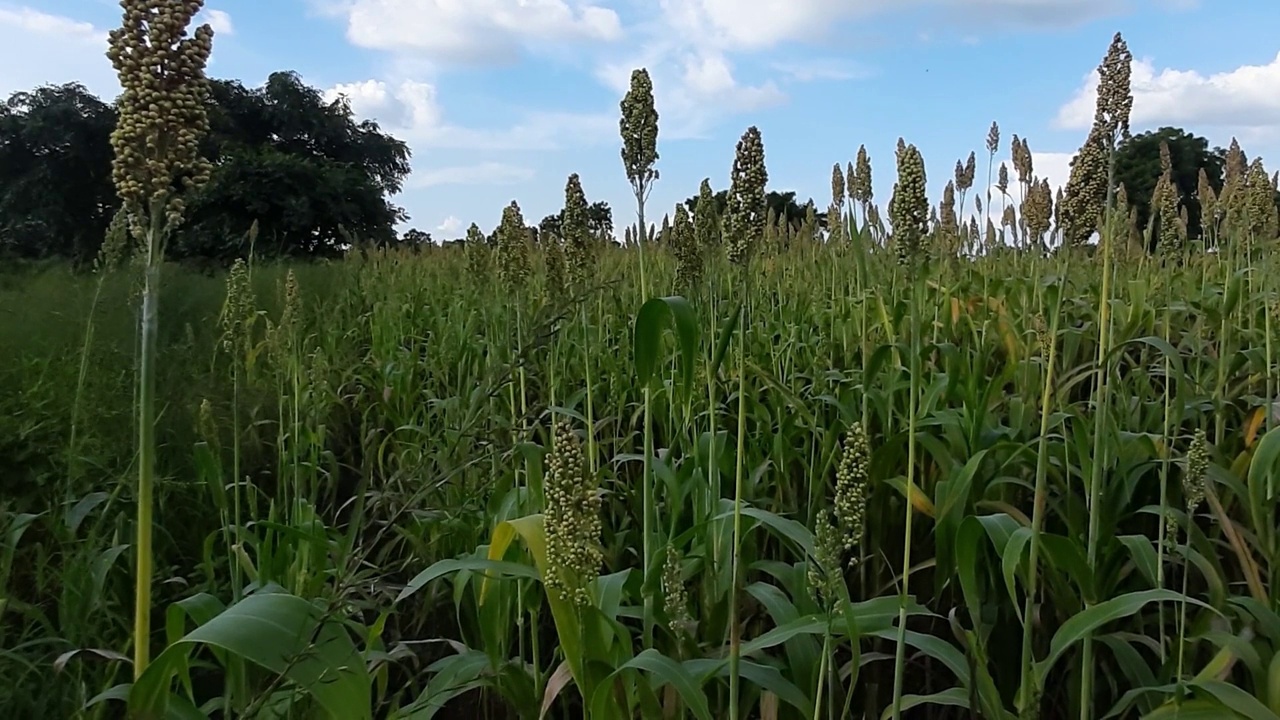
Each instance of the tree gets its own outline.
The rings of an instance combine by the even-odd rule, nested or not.
[[[1178,209],[1186,208],[1188,218],[1188,234],[1192,239],[1202,236],[1201,209],[1197,193],[1200,169],[1204,170],[1215,193],[1221,193],[1227,152],[1221,148],[1211,149],[1207,140],[1179,128],[1163,127],[1157,130],[1134,135],[1119,145],[1115,159],[1116,182],[1124,185],[1130,204],[1137,212],[1138,228],[1146,228],[1150,218],[1153,194],[1161,174],[1160,145],[1167,143],[1171,157],[1173,179],[1179,195]]]
[[[353,241],[382,245],[398,242],[395,227],[407,219],[405,211],[389,202],[409,173],[409,148],[401,141],[381,132],[377,123],[356,120],[345,98],[328,101],[293,72],[276,72],[259,88],[247,88],[237,81],[211,80],[204,104],[210,128],[199,144],[199,155],[211,163],[209,181],[185,199],[184,224],[170,239],[166,259],[205,258],[224,260],[245,255],[249,229],[256,221],[259,229],[254,251],[259,256],[322,256],[339,254]],[[0,108],[0,253],[22,257],[65,257],[82,262],[93,258],[120,203],[113,186],[111,134],[117,122],[117,106],[103,102],[77,83],[12,94]]]
[[[768,191],[765,196],[765,203],[767,210],[771,210],[774,216],[784,221],[793,231],[797,230],[804,224],[808,207],[814,203],[811,198],[804,204],[798,204],[796,191]],[[715,215],[718,219],[723,217],[728,205],[728,190],[722,190],[712,195]],[[696,215],[699,195],[695,195],[685,200],[683,204],[688,210]],[[827,222],[826,214],[820,214],[817,221],[819,228],[825,229]]]
[[[295,72],[273,72],[262,88],[247,89],[237,81],[214,81],[210,136],[205,151],[216,166],[210,182],[193,204],[191,229],[182,237],[181,255],[232,258],[248,251],[235,243],[256,220],[261,235],[254,253],[267,256],[319,256],[339,254],[352,238],[378,246],[396,243],[395,225],[407,219],[406,213],[386,199],[399,191],[409,171],[410,151],[405,143],[382,133],[374,121],[357,122],[345,97],[326,102],[319,90],[305,85]]]
[[[111,134],[117,123],[115,107],[99,100],[77,82],[58,86],[47,86],[11,95],[0,108],[0,253],[24,258],[65,257],[81,262],[93,259],[119,202],[111,181]]]

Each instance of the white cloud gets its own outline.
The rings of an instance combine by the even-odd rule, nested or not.
[[[119,88],[113,69],[105,56],[107,32],[89,23],[23,6],[0,6],[0,97],[16,91],[29,90],[43,84],[57,84],[75,81],[81,82],[92,92],[108,100],[113,99]]]
[[[510,61],[524,45],[579,40],[609,41],[618,39],[623,34],[619,17],[612,9],[579,0],[349,0],[339,10],[346,18],[348,40],[362,47],[419,54],[438,60],[460,62]]]
[[[652,41],[639,56],[624,62],[604,63],[597,67],[596,77],[621,98],[629,88],[632,68],[644,67],[650,71],[654,86],[655,105],[662,120],[662,136],[669,139],[701,137],[724,115],[751,111],[779,105],[787,100],[786,94],[772,81],[756,84],[743,84],[736,78],[732,64],[723,52],[709,49],[696,50],[665,39]],[[616,118],[613,123],[616,132]]]
[[[997,21],[1003,24],[1058,27],[1078,24],[1123,8],[1123,3],[1113,0],[659,0],[659,4],[671,25],[701,45],[724,49],[751,50],[770,48],[786,42],[824,39],[839,32],[843,22],[855,18],[913,7],[935,7],[951,11],[970,21]],[[1183,3],[1189,0],[1160,0],[1166,3]]]
[[[329,101],[345,95],[357,117],[375,120],[386,130],[411,143],[415,148],[432,147],[472,150],[558,150],[571,142],[580,145],[601,141],[616,134],[616,117],[611,113],[580,113],[537,111],[525,112],[517,123],[505,128],[469,128],[447,122],[440,106],[435,86],[427,82],[406,80],[395,83],[372,79],[358,82],[338,84],[324,92]]]
[[[455,216],[451,215],[444,219],[436,229],[439,232],[447,234],[451,236],[458,234],[462,230],[463,224],[461,220]]]
[[[215,36],[219,35],[228,36],[235,34],[235,29],[230,15],[225,11],[214,9],[207,9],[194,19],[193,25],[207,23],[214,30]]]
[[[532,179],[536,173],[532,169],[498,162],[485,162],[472,165],[438,168],[414,174],[407,185],[419,188],[447,185],[506,185],[515,184]]]
[[[1194,70],[1157,69],[1152,61],[1146,59],[1133,61],[1131,83],[1134,99],[1130,123],[1136,127],[1175,124],[1222,128],[1263,129],[1280,125],[1280,95],[1275,91],[1280,85],[1280,52],[1270,62],[1262,65],[1245,65],[1229,71],[1205,75]],[[1058,127],[1070,129],[1089,128],[1093,117],[1098,79],[1096,72],[1091,72],[1073,97],[1058,112],[1054,122]]]
[[[824,58],[809,58],[793,61],[777,61],[770,64],[773,69],[782,73],[788,78],[797,82],[832,81],[842,81],[869,77],[872,73],[868,69],[843,60]]]

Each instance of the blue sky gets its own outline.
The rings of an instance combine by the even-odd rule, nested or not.
[[[204,17],[217,30],[209,73],[257,85],[275,70],[295,70],[310,85],[349,96],[356,111],[411,144],[414,170],[397,202],[410,210],[412,225],[441,238],[456,237],[473,220],[487,231],[498,223],[503,205],[517,198],[529,223],[560,208],[566,175],[579,172],[589,199],[610,201],[620,225],[633,217],[634,205],[618,156],[617,110],[632,67],[647,66],[654,77],[660,119],[660,178],[649,201],[649,216],[657,220],[708,176],[717,190],[726,186],[735,142],[748,125],[760,126],[772,187],[829,202],[831,165],[849,161],[864,142],[872,156],[877,200],[886,201],[893,183],[892,151],[899,136],[921,147],[935,200],[958,159],[978,150],[980,176],[985,175],[985,136],[993,119],[1003,130],[998,165],[1013,134],[1028,138],[1038,174],[1059,185],[1093,115],[1090,77],[1115,31],[1123,32],[1134,56],[1134,130],[1177,124],[1224,146],[1236,135],[1250,156],[1280,157],[1280,4],[1272,0],[468,0],[207,0]],[[118,87],[104,53],[106,31],[120,21],[116,0],[0,0],[0,96],[38,85],[78,80],[103,97],[113,97]]]

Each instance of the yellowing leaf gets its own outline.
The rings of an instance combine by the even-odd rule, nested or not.
[[[1244,435],[1244,444],[1246,448],[1252,447],[1256,441],[1259,429],[1265,417],[1265,408],[1259,406],[1252,414],[1247,422],[1243,431]]]

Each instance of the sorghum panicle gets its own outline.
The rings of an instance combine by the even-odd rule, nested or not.
[[[628,179],[637,192],[657,178],[657,172],[653,167],[659,157],[657,149],[658,124],[659,116],[655,108],[652,81],[646,68],[639,68],[632,71],[629,90],[620,103],[621,116],[619,121],[622,140],[621,156]]]
[[[835,513],[843,539],[845,551],[852,551],[861,543],[865,528],[865,514],[869,491],[870,445],[866,432],[861,423],[853,423],[842,445],[840,459],[836,469]]]
[[[701,184],[699,193],[694,210],[694,234],[696,245],[707,258],[711,256],[711,250],[720,244],[719,221],[715,199],[711,187],[709,179],[704,178]]]
[[[247,353],[251,339],[252,325],[256,315],[256,302],[251,285],[248,267],[243,258],[237,258],[233,263],[226,282],[226,296],[221,319],[223,330],[223,346],[226,351],[232,353]]]
[[[1197,430],[1186,455],[1186,469],[1183,478],[1184,497],[1188,513],[1194,513],[1204,501],[1206,496],[1206,483],[1209,459],[1207,436],[1204,430]]]
[[[898,156],[898,176],[889,205],[890,220],[893,230],[893,242],[900,264],[914,263],[927,259],[923,241],[928,231],[928,221],[930,205],[927,195],[925,165],[922,157],[915,145],[906,145],[899,139],[901,150]]]
[[[513,290],[523,286],[530,272],[530,265],[528,239],[522,214],[518,203],[513,200],[503,211],[501,223],[498,229],[499,271],[502,282]]]
[[[842,547],[840,532],[834,524],[830,511],[823,507],[816,515],[814,533],[814,546],[815,556],[809,560],[806,576],[810,591],[821,606],[830,610],[840,598],[839,585],[843,580],[841,557]]]
[[[206,106],[210,86],[204,72],[212,49],[213,29],[207,24],[199,26],[192,37],[187,37],[187,27],[203,6],[203,0],[122,0],[123,18],[121,26],[109,32],[107,53],[123,89],[117,103],[119,114],[117,125],[110,138],[114,152],[112,177],[125,209],[134,221],[135,234],[141,234],[141,217],[161,213],[165,215],[165,233],[180,224],[186,207],[178,188],[194,190],[208,181],[212,165],[199,154],[199,142],[209,129]]]
[[[728,201],[727,220],[729,240],[728,257],[734,265],[745,266],[751,251],[763,238],[767,213],[765,189],[767,185],[768,175],[765,163],[764,147],[759,129],[752,125],[744,133],[738,143],[731,173],[731,184]]]
[[[546,506],[544,514],[548,569],[547,586],[567,602],[583,605],[590,603],[589,585],[598,576],[603,557],[601,542],[600,496],[597,485],[589,473],[580,441],[569,422],[561,420],[554,425],[552,448],[547,459],[547,472],[544,488]]]
[[[679,637],[690,637],[695,624],[690,614],[688,594],[684,584],[682,569],[682,559],[678,550],[668,543],[661,578],[661,584],[664,600],[664,609],[668,622],[668,629]]]
[[[679,288],[689,288],[695,286],[701,278],[703,270],[702,263],[703,255],[696,238],[694,224],[684,204],[677,204],[675,212],[675,221],[671,230],[670,247],[677,261],[676,283]]]
[[[588,212],[589,208],[578,173],[573,173],[567,179],[565,191],[565,202],[561,215],[560,231],[563,237],[565,257],[570,278],[577,289],[582,289],[594,271],[595,260],[588,221]]]
[[[873,200],[872,175],[872,168],[868,153],[864,145],[860,145],[857,155],[853,182],[849,183],[848,189],[851,199],[866,207]]]

